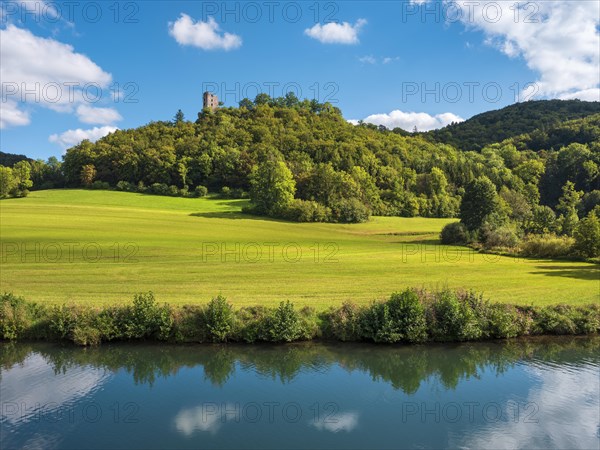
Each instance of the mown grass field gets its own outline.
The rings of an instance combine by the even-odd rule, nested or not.
[[[11,292],[30,300],[48,303],[76,303],[100,305],[130,301],[135,292],[153,290],[159,301],[174,304],[202,304],[221,292],[235,305],[275,304],[287,298],[299,306],[310,305],[320,309],[349,300],[364,304],[406,287],[474,289],[494,301],[521,304],[591,303],[600,301],[600,266],[585,263],[515,258],[478,254],[466,248],[438,246],[438,233],[448,219],[396,218],[375,217],[369,223],[354,225],[324,224],[296,224],[243,215],[239,212],[244,201],[236,200],[171,198],[110,191],[52,190],[32,192],[28,198],[1,200],[0,205],[0,282],[2,291]]]

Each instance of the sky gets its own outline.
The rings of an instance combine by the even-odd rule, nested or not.
[[[195,120],[202,107],[202,92],[213,91],[226,106],[235,106],[244,97],[254,98],[260,91],[277,97],[293,91],[298,97],[328,101],[341,109],[345,118],[354,123],[359,120],[395,128],[430,130],[521,101],[556,98],[600,101],[600,1],[555,0],[541,2],[420,0],[392,1],[260,1],[238,2],[206,1],[2,1],[0,8],[0,150],[43,159],[63,155],[66,149],[85,139],[95,140],[115,130],[137,127],[154,120],[171,120],[179,108],[188,120]]]

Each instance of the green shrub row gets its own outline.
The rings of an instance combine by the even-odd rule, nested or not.
[[[282,302],[275,309],[259,306],[236,309],[222,296],[214,297],[206,306],[192,306],[174,307],[158,304],[152,292],[135,295],[131,305],[97,308],[78,306],[41,306],[8,293],[0,296],[0,338],[7,340],[29,339],[68,340],[80,345],[96,345],[102,342],[130,340],[150,340],[174,342],[289,342],[319,338],[344,341],[363,341],[379,343],[396,343],[453,342],[511,338],[530,335],[564,335],[595,334],[600,331],[600,305],[579,307],[564,305],[541,307],[508,305],[492,303],[471,292],[457,292],[446,290],[432,292],[407,289],[403,292],[395,293],[386,301],[377,301],[365,307],[347,303],[320,313],[308,307],[298,310],[289,302]]]

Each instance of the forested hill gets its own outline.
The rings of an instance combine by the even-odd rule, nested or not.
[[[7,153],[0,151],[0,166],[12,167],[12,166],[20,161],[27,160],[27,161],[31,161],[29,158],[24,155],[15,154]]]
[[[498,110],[486,112],[472,117],[464,122],[450,125],[441,129],[423,133],[427,138],[433,141],[450,144],[462,150],[480,151],[486,145],[531,132],[538,129],[543,131],[565,121],[584,118],[590,115],[600,113],[600,102],[588,102],[577,100],[543,100],[517,103]]]

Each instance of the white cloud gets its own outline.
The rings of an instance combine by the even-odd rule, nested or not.
[[[78,144],[82,141],[86,139],[92,142],[94,142],[103,137],[117,130],[118,128],[111,126],[105,126],[101,127],[96,127],[86,130],[82,129],[68,130],[60,134],[54,134],[49,137],[49,141],[57,144],[66,149]]]
[[[513,2],[471,2],[460,0],[455,2],[463,11],[462,21],[468,27],[484,31],[487,43],[494,46],[511,58],[522,57],[530,69],[540,75],[536,82],[539,95],[543,97],[574,98],[581,98],[598,100],[598,87],[600,83],[600,56],[599,51],[600,3],[595,1],[576,0],[559,0],[529,3],[523,2],[520,9],[515,10]],[[472,7],[472,14],[468,13]]]
[[[370,55],[368,55],[366,56],[360,57],[359,60],[362,63],[367,64],[371,64],[373,65],[377,63],[377,62],[376,58]]]
[[[327,431],[335,433],[342,431],[349,432],[353,430],[358,424],[359,415],[355,412],[344,412],[336,414],[334,418],[321,418],[320,420],[314,419],[310,424],[320,431]]]
[[[389,113],[375,114],[366,117],[363,122],[371,123],[377,125],[383,125],[390,129],[393,129],[398,127],[408,131],[413,131],[415,125],[419,131],[426,131],[441,128],[453,122],[462,122],[464,119],[452,113],[444,113],[435,115],[431,115],[426,113],[406,112],[398,110],[394,110]],[[356,125],[358,123],[357,119],[348,121]]]
[[[0,129],[7,128],[11,126],[21,126],[28,125],[30,122],[29,114],[27,112],[23,111],[18,108],[17,102],[10,100],[5,101],[0,101]]]
[[[569,99],[579,99],[585,101],[595,101],[600,102],[600,88],[594,88],[592,89],[588,89],[569,93],[560,95],[560,99],[568,100]]]
[[[78,117],[81,122],[89,124],[96,124],[107,125],[112,124],[122,119],[121,115],[113,108],[103,108],[93,107],[83,104],[78,106],[76,112]]]
[[[363,63],[364,64],[376,65],[376,64],[380,63],[385,65],[391,63],[391,62],[399,60],[399,57],[386,57],[378,58],[380,57],[375,57],[372,55],[366,55],[358,58],[359,62]]]
[[[2,93],[5,103],[2,107],[2,127],[24,125],[29,123],[28,115],[22,111],[22,104],[35,105],[51,109],[58,112],[69,113],[76,112],[80,106],[90,102],[90,96],[94,102],[102,95],[102,90],[108,88],[113,76],[106,72],[85,55],[76,52],[72,46],[50,38],[43,38],[35,35],[30,31],[10,24],[0,31],[0,77],[2,81]],[[85,86],[88,97],[87,101],[82,91]]]
[[[208,22],[196,21],[189,16],[182,13],[180,17],[174,22],[169,22],[169,34],[181,45],[188,45],[197,47],[206,50],[230,50],[238,48],[242,45],[242,40],[240,36],[230,33],[220,33],[220,28],[213,17],[208,17]]]
[[[310,37],[316,39],[322,43],[332,44],[330,43],[345,44],[355,44],[359,43],[358,34],[360,30],[367,22],[365,19],[358,19],[354,25],[352,25],[348,22],[338,23],[331,22],[324,25],[316,24],[311,28],[305,29],[304,33]]]

